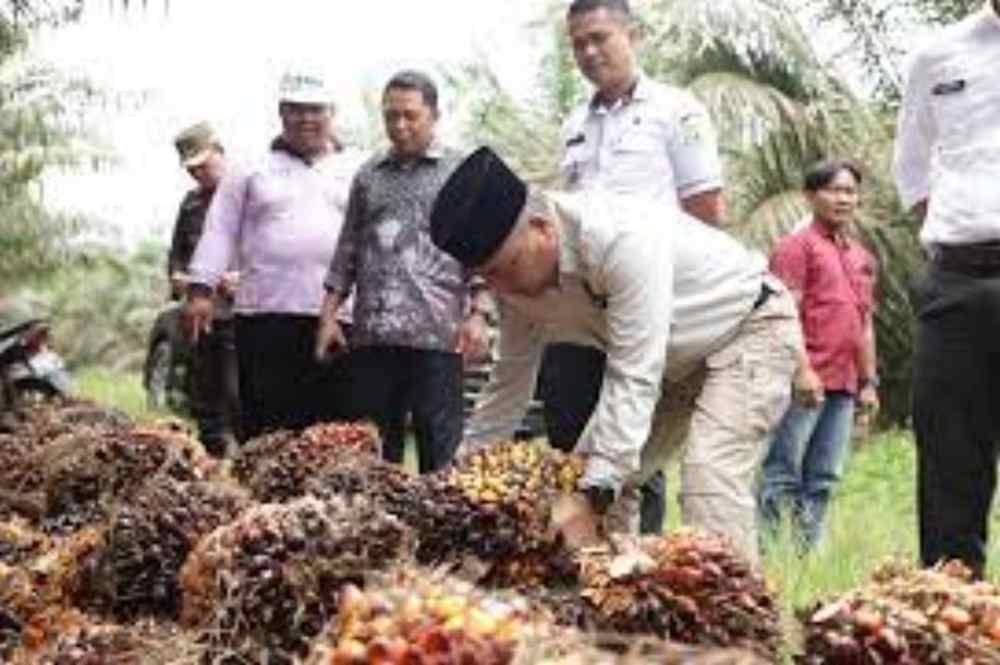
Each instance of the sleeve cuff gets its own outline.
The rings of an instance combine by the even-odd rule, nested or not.
[[[590,486],[609,487],[615,490],[616,495],[620,494],[626,475],[620,467],[601,457],[592,456],[588,459],[584,473],[579,482],[580,486],[586,487]]]

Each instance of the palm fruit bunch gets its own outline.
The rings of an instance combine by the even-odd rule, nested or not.
[[[346,458],[379,456],[380,442],[376,428],[368,423],[327,423],[313,426],[296,435],[271,434],[249,443],[234,462],[234,475],[249,488],[254,498],[262,502],[279,502],[303,496],[306,481],[322,467]]]
[[[574,631],[570,632],[563,631],[550,638],[521,643],[512,665],[748,665],[768,665],[769,662],[750,652],[743,650],[721,649],[688,646],[650,638],[639,639],[605,635],[593,636]]]
[[[204,653],[191,636],[168,624],[140,622],[126,626],[98,623],[76,611],[50,610],[35,618],[25,629],[23,644],[11,655],[9,662],[14,665],[196,665],[203,662]]]
[[[451,491],[458,493],[475,508],[467,521],[469,534],[478,533],[483,545],[471,548],[473,552],[493,564],[484,583],[496,586],[534,586],[540,584],[555,586],[570,583],[574,577],[572,562],[549,528],[550,508],[560,493],[573,492],[584,467],[583,459],[530,441],[500,443],[462,457],[439,477],[430,480],[439,496]]]
[[[188,555],[202,537],[234,519],[251,504],[244,490],[219,483],[178,481],[165,474],[154,477],[115,511],[102,548],[86,578],[78,604],[111,615],[121,621],[130,621],[140,616],[153,616],[175,619],[179,616],[181,599],[177,578]]]
[[[51,538],[36,530],[24,520],[20,518],[13,518],[6,521],[0,521],[0,563],[11,565],[17,565],[40,555],[52,547]]]
[[[591,628],[627,634],[650,634],[682,643],[749,649],[767,658],[774,658],[781,644],[780,618],[775,595],[763,578],[722,536],[685,529],[665,536],[639,539],[618,538],[614,547],[583,550],[578,559],[582,588],[581,595]]]
[[[435,476],[414,476],[398,465],[370,456],[343,457],[318,471],[306,482],[305,492],[321,498],[365,496],[407,525],[414,533],[416,540],[415,556],[419,563],[430,564],[452,563],[470,553],[488,558],[497,548],[497,534],[515,529],[512,520],[484,510]]]
[[[969,571],[959,563],[953,562],[931,569],[919,569],[910,564],[890,562],[878,568],[868,584],[839,598],[800,614],[805,634],[805,653],[796,658],[801,664],[902,664],[955,665],[1000,663],[1000,587],[992,583],[972,581]]]
[[[361,665],[369,663],[423,663],[441,665],[472,663],[487,665],[500,665],[512,662],[518,644],[531,630],[534,620],[530,606],[519,598],[491,596],[467,583],[431,571],[401,568],[373,581],[364,592],[354,585],[346,586],[341,593],[336,616],[313,643],[307,665]]]
[[[290,663],[306,654],[310,642],[335,610],[339,589],[348,582],[362,583],[368,571],[377,571],[399,556],[407,543],[404,525],[360,496],[351,503],[341,499],[322,501],[313,497],[305,497],[286,504],[268,504],[251,507],[232,522],[204,537],[189,556],[179,576],[184,599],[180,622],[203,633],[208,647],[235,651],[251,663],[265,650],[269,655],[268,663]]]
[[[68,608],[81,587],[88,562],[101,545],[103,536],[97,529],[88,528],[55,542],[53,548],[20,565],[12,566],[0,563],[0,662],[5,662],[5,654],[20,643],[22,631],[29,621],[43,612],[57,608]]]
[[[25,437],[18,437],[11,435],[0,435],[0,520],[12,520],[21,517],[37,520],[44,511],[44,495],[43,491],[45,479],[42,466],[36,462],[39,454],[36,440]]]
[[[215,472],[215,463],[194,440],[182,433],[162,428],[132,428],[124,430],[94,428],[85,426],[77,429],[46,448],[46,517],[42,524],[46,531],[62,533],[107,519],[112,508],[120,501],[129,497],[151,477],[160,474],[184,481],[202,480]]]
[[[125,429],[133,424],[127,415],[119,411],[101,406],[91,401],[75,399],[53,399],[31,404],[19,410],[20,420],[19,425],[15,431],[15,435],[41,442],[53,439],[80,426],[86,426]]]

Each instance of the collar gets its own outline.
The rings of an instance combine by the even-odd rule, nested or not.
[[[391,146],[382,150],[377,160],[377,166],[382,166],[390,164],[401,164],[413,161],[426,161],[436,162],[444,157],[444,146],[435,138],[428,147],[424,154],[416,158],[401,158]]]
[[[829,240],[840,247],[844,247],[848,246],[850,242],[850,238],[848,233],[848,229],[843,229],[840,233],[836,233],[826,225],[814,217],[811,226],[814,232]]]
[[[322,154],[315,157],[306,157],[294,151],[288,144],[280,134],[271,141],[269,148],[273,151],[282,152],[293,158],[311,166],[331,155],[342,151],[343,147],[336,138],[331,138],[330,150]]]
[[[560,285],[566,283],[564,277],[579,277],[582,263],[581,256],[580,230],[581,226],[581,214],[570,201],[555,192],[549,194],[553,214],[558,218],[559,246],[558,268],[557,273]],[[556,288],[561,288],[558,284]]]
[[[640,70],[632,86],[623,97],[617,100],[609,106],[605,104],[600,100],[599,93],[595,92],[590,101],[590,111],[603,112],[613,111],[617,108],[626,106],[634,102],[639,102],[648,100],[649,96],[649,84],[648,77]]]

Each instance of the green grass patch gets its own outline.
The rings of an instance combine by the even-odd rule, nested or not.
[[[142,377],[140,372],[114,372],[97,366],[74,371],[75,392],[79,397],[92,400],[103,405],[119,409],[138,421],[147,422],[165,418],[177,417],[167,412],[151,409],[147,405],[145,390],[142,385]]]

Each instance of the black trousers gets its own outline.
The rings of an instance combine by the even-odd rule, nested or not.
[[[932,267],[914,288],[913,301],[917,319],[917,335],[914,365],[913,419],[917,444],[918,476],[917,480],[920,547],[923,564],[930,566],[944,559],[959,558],[981,577],[985,561],[990,509],[996,485],[997,444],[1000,428],[1000,270],[993,276],[974,276]]]
[[[236,320],[236,342],[239,371],[239,389],[241,405],[241,436],[244,441],[266,432],[281,429],[301,429],[316,423],[355,418],[350,397],[353,379],[351,354],[343,354],[326,363],[319,363],[315,360],[314,351],[318,317],[280,314],[258,315],[237,315]]]
[[[240,420],[238,374],[238,362],[236,353],[235,322],[231,319],[214,320],[211,333],[200,337],[193,354],[193,369],[191,403],[192,414],[198,425],[199,437],[208,452],[214,455],[222,455],[225,451],[225,437],[230,434],[239,440]]]
[[[544,353],[540,374],[538,394],[544,405],[545,420],[549,443],[558,449],[569,451],[574,448],[596,406],[603,381],[606,362],[606,355],[598,349],[566,343],[548,345]],[[665,479],[662,471],[658,471],[641,487],[640,531],[645,534],[662,534],[665,513]]]
[[[352,353],[354,370],[360,379],[354,392],[360,416],[372,419],[379,428],[385,459],[395,463],[403,462],[407,416],[411,417],[418,450],[420,474],[435,471],[450,463],[463,435],[463,366],[461,357],[458,353],[391,346],[360,347]]]

